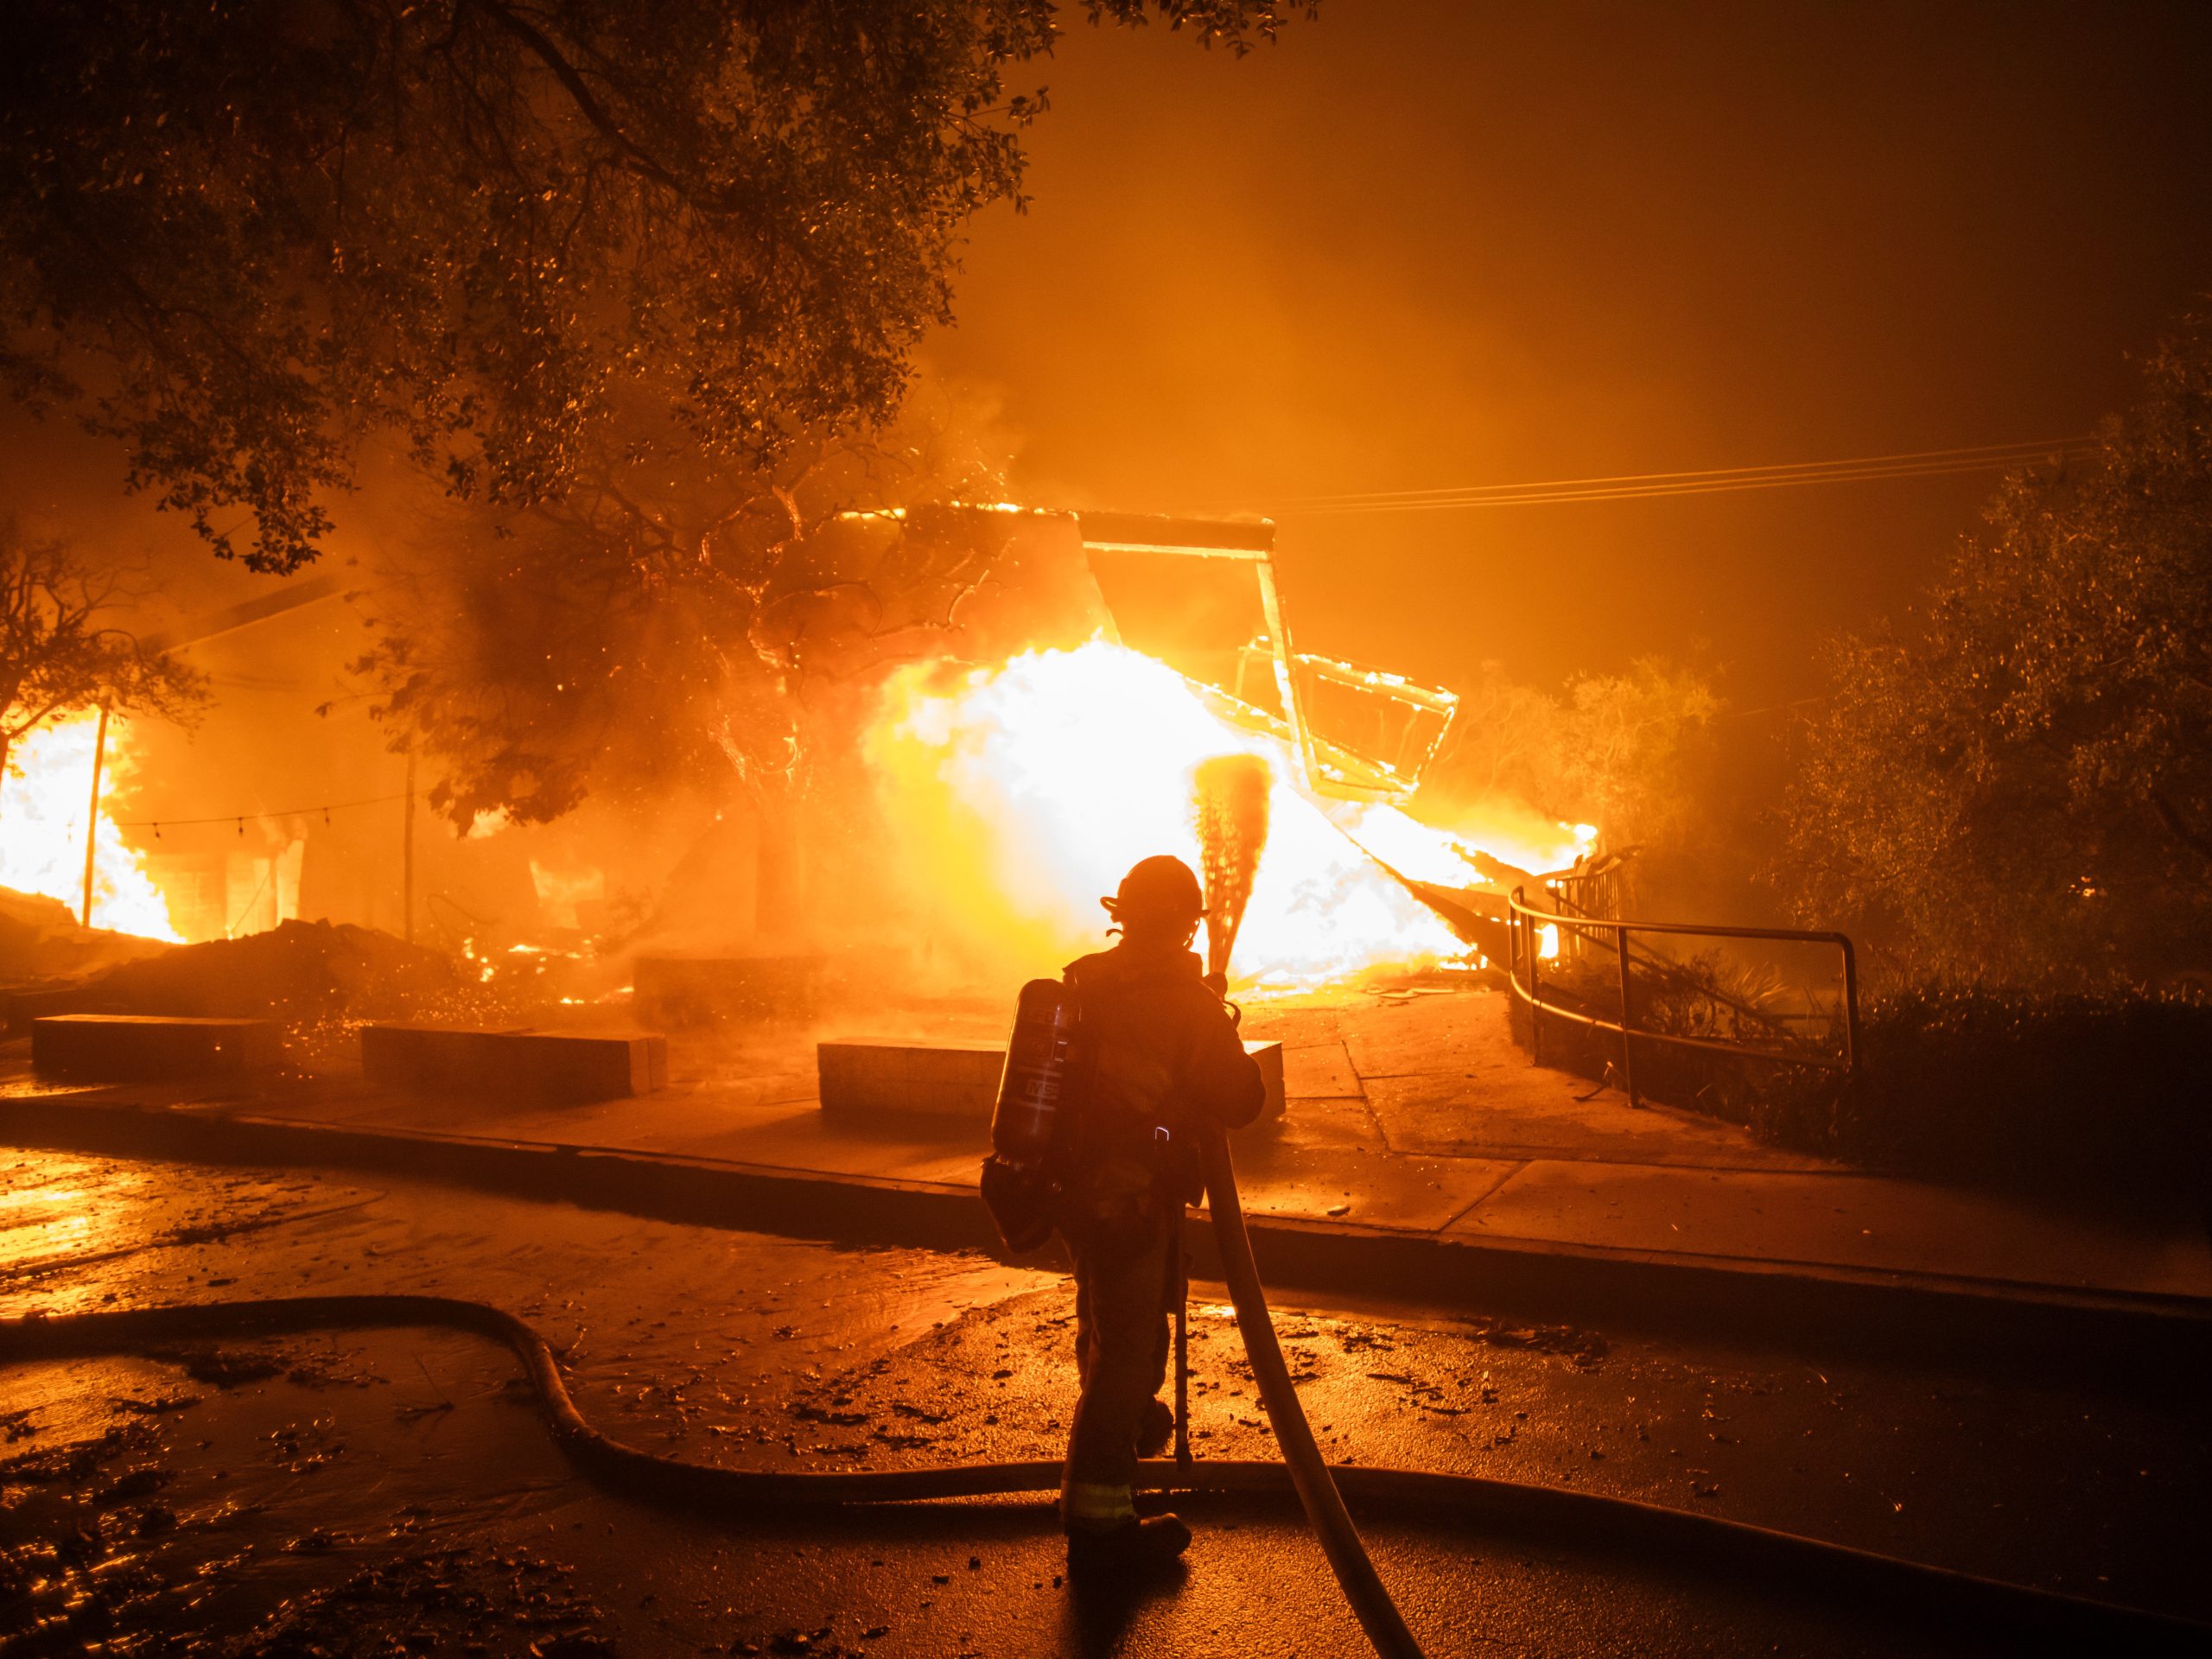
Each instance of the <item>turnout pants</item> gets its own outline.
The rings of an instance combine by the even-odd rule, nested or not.
[[[1132,1224],[1109,1239],[1087,1242],[1074,1248],[1077,1287],[1077,1356],[1082,1387],[1071,1431],[1062,1488],[1062,1518],[1067,1529],[1109,1528],[1134,1516],[1131,1487],[1138,1463],[1136,1442],[1146,1409],[1165,1380],[1170,1346],[1170,1270],[1180,1277],[1181,1263],[1170,1262],[1170,1224],[1165,1215]]]

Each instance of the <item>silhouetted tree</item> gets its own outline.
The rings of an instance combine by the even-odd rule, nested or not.
[[[377,642],[354,668],[380,696],[375,709],[399,746],[436,756],[447,768],[432,804],[464,829],[483,813],[539,823],[562,817],[594,789],[654,792],[677,783],[728,785],[763,809],[788,804],[806,765],[809,719],[888,656],[920,653],[993,563],[988,539],[921,535],[899,514],[915,496],[994,499],[1001,492],[986,456],[918,415],[874,438],[788,447],[773,470],[725,469],[681,442],[649,442],[633,421],[620,448],[578,458],[575,479],[556,500],[508,510],[478,502],[448,504],[382,554],[368,600]]]
[[[556,499],[606,444],[594,436],[627,397],[673,410],[696,446],[724,463],[772,469],[791,449],[880,423],[895,409],[918,334],[949,318],[957,237],[976,209],[1019,195],[1021,130],[1045,107],[1042,92],[1008,95],[1006,73],[1049,51],[1058,24],[1053,0],[17,0],[0,74],[0,367],[14,396],[38,408],[66,407],[128,449],[132,479],[230,555],[235,512],[251,521],[247,563],[283,572],[313,557],[365,441],[393,442],[458,491],[510,506]],[[1134,25],[1154,16],[1236,51],[1273,35],[1287,6],[1273,0],[1087,0],[1090,20]]]
[[[0,520],[0,775],[4,773],[16,743],[49,721],[105,704],[111,711],[186,718],[206,699],[205,678],[188,665],[167,656],[145,652],[134,634],[106,624],[107,616],[131,596],[111,562],[90,560],[64,540],[28,538],[13,519]]]
[[[1682,833],[1691,809],[1686,768],[1697,735],[1722,706],[1706,671],[1653,656],[1637,659],[1621,674],[1576,676],[1560,696],[1510,681],[1497,664],[1489,664],[1463,698],[1451,739],[1424,787],[1425,796],[1471,806],[1488,795],[1520,800],[1557,820],[1595,823],[1606,847],[1616,850],[1670,842]]]
[[[1801,913],[1889,940],[1913,971],[1978,978],[2157,978],[2212,965],[2212,318],[2196,316],[2145,362],[2145,401],[2105,423],[2089,456],[2012,476],[1926,600],[1916,627],[1840,639],[1830,652],[1830,698],[1802,732],[1802,766],[1787,806],[1788,856],[1772,874]]]

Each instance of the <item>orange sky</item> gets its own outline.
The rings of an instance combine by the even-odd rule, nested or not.
[[[929,342],[933,365],[987,393],[1017,452],[1014,489],[1035,504],[1276,512],[1292,618],[1304,645],[1463,685],[1484,658],[1538,683],[1705,641],[1739,711],[1815,690],[1811,646],[1823,630],[1900,607],[1974,517],[1994,478],[1958,477],[1656,500],[1351,517],[1283,516],[1294,496],[1789,462],[2078,434],[2132,394],[2128,363],[2212,276],[2212,10],[2203,4],[1486,5],[1459,0],[1329,0],[1320,21],[1238,62],[1161,30],[1093,30],[1071,5],[1063,49],[1014,85],[1049,84],[1054,107],[1031,133],[1030,212],[993,211],[976,223],[952,329]],[[0,421],[0,485],[32,521],[60,512],[81,539],[158,550],[167,608],[190,614],[268,585],[204,556],[181,524],[118,496],[121,459],[7,412]],[[365,498],[339,502],[334,561],[374,525]]]
[[[940,365],[993,391],[1020,448],[1016,485],[1033,501],[1265,510],[1294,495],[1785,462],[2077,434],[2129,393],[2126,364],[2212,271],[2212,7],[1990,5],[1504,6],[1331,0],[1321,22],[1239,63],[1154,30],[1105,35],[1073,23],[1057,60],[1037,69],[1054,106],[1033,134],[1033,209],[978,224],[954,331],[931,345]],[[1539,682],[1707,639],[1740,708],[1810,690],[1809,643],[1822,628],[1899,604],[1967,524],[1993,480],[1954,478],[1669,500],[1285,521],[1281,555],[1305,642],[1452,681],[1485,656]]]

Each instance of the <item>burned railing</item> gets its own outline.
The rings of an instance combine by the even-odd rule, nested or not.
[[[1640,1105],[1634,1074],[1634,1046],[1640,1041],[1713,1052],[1734,1058],[1854,1074],[1858,1066],[1859,1032],[1855,950],[1844,933],[1602,918],[1536,908],[1525,901],[1525,889],[1516,887],[1509,899],[1509,979],[1515,995],[1530,1007],[1531,1057],[1541,1064],[1542,1020],[1547,1015],[1621,1036],[1621,1084],[1632,1105]],[[1638,933],[1833,945],[1840,954],[1842,984],[1842,1051],[1840,1057],[1789,1046],[1767,1047],[1682,1033],[1637,1028],[1634,1017],[1631,939]],[[1541,933],[1548,927],[1563,945],[1569,936],[1593,941],[1616,956],[1621,1015],[1618,1021],[1545,1000],[1541,976]]]
[[[1660,988],[1688,992],[1731,1014],[1739,1034],[1744,1025],[1759,1026],[1786,1047],[1798,1034],[1793,1027],[1808,1016],[1777,1014],[1699,977],[1694,971],[1662,952],[1630,943],[1627,948],[1634,967],[1645,970],[1658,982]],[[1543,877],[1556,912],[1573,919],[1594,922],[1616,920],[1613,911],[1598,911],[1573,898],[1569,882]],[[1563,959],[1582,960],[1592,948],[1601,951],[1615,949],[1613,942],[1601,942],[1594,946],[1579,933],[1571,940],[1561,939]]]

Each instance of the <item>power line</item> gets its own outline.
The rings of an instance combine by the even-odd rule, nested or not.
[[[2000,469],[2055,453],[2047,451],[2000,460],[1891,467],[1873,467],[1707,482],[1542,493],[1475,493],[1426,499],[1282,509],[1280,516],[1422,511],[1646,499],[1734,493],[1814,485],[1979,474]]]
[[[1785,702],[1739,709],[1724,709],[1710,717],[1714,721],[1746,718],[1783,712],[1829,701],[1829,696],[1825,693],[1789,700]]]
[[[1353,493],[1292,499],[1276,509],[1284,516],[1431,510],[1649,498],[1901,478],[1940,476],[1999,469],[2063,455],[2091,442],[2076,437],[1848,458],[1832,461],[1402,491]]]
[[[1511,486],[1458,486],[1449,489],[1349,493],[1297,499],[1310,502],[1407,498],[1460,493],[1465,490],[1562,488],[1733,476],[1912,461],[1974,458],[2015,451],[2040,451],[2087,442],[2087,438],[2072,437],[1838,459],[1829,461],[1570,479]]]

